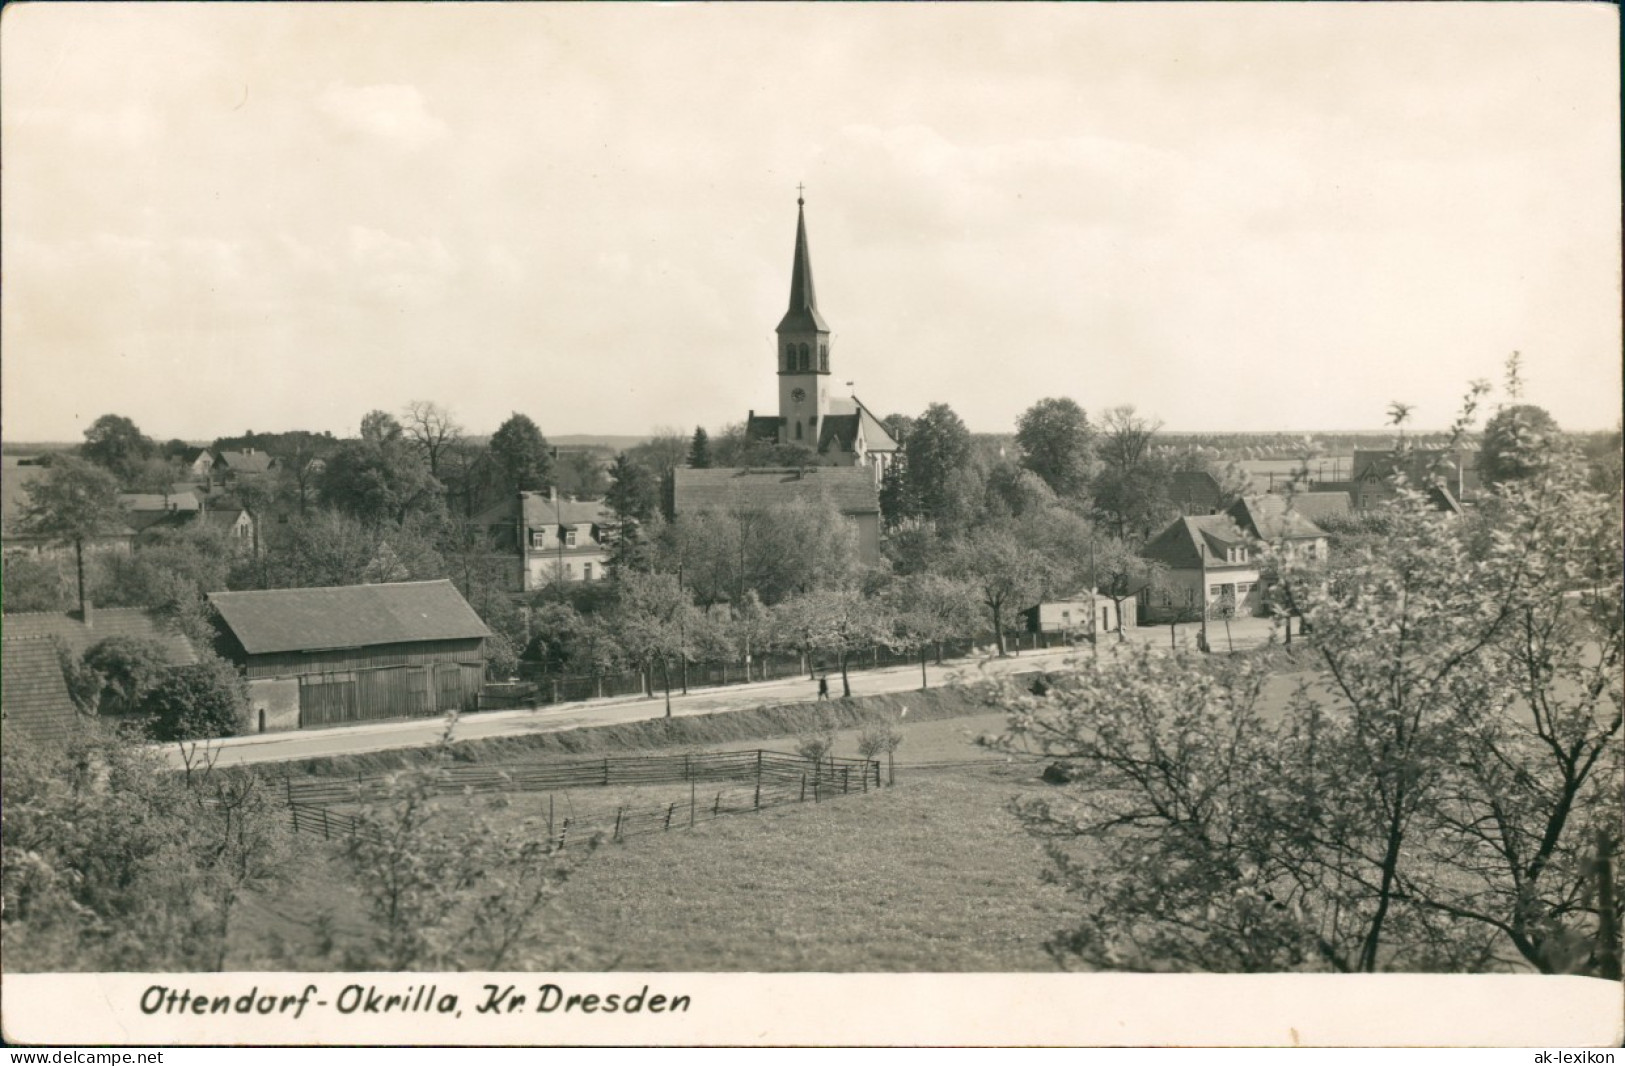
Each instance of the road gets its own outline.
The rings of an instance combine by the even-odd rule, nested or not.
[[[300,760],[426,746],[435,743],[444,729],[444,718],[432,717],[234,737],[210,742],[219,766]],[[461,716],[455,729],[458,740],[513,736],[656,719],[666,714],[663,693],[654,697],[622,696],[528,709],[480,712]],[[674,692],[671,698],[672,716],[688,716],[815,700],[816,684],[803,676],[779,680],[692,690],[686,695]],[[1001,659],[963,659],[927,667],[928,686],[936,687],[960,680],[1018,672],[1059,664],[1076,649],[1026,651]],[[921,672],[918,664],[851,672],[853,696],[914,691],[921,686]],[[1233,622],[1236,647],[1255,646],[1268,638],[1268,623],[1258,618]],[[1168,629],[1151,627],[1129,630],[1132,639],[1167,646]],[[176,745],[165,745],[160,748],[175,767],[183,766],[183,755]],[[1223,626],[1210,628],[1216,650],[1224,650]],[[1182,644],[1194,641],[1196,626],[1180,626]],[[840,677],[830,676],[832,694],[839,694]]]

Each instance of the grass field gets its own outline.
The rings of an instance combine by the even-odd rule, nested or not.
[[[999,730],[1003,715],[987,714],[904,724],[897,787],[822,803],[793,804],[601,847],[582,859],[558,902],[560,942],[576,946],[569,968],[686,971],[999,971],[1051,969],[1041,944],[1066,923],[1066,902],[1059,890],[1042,882],[1043,858],[1037,845],[1021,833],[1005,806],[1015,795],[1041,787],[1034,766],[1011,764],[974,746],[975,735]],[[256,901],[242,912],[236,967],[262,965],[287,969],[327,969],[342,965],[342,943],[363,933],[366,920],[329,845],[306,837],[300,878],[276,899]],[[545,794],[447,800],[483,806],[486,814],[516,826],[545,824]],[[573,789],[576,811],[681,791],[681,785],[634,790]],[[771,741],[718,743],[705,750],[794,749],[793,736]],[[855,754],[857,729],[837,735],[837,754]],[[912,763],[963,763],[953,768],[913,769]],[[254,945],[275,944],[269,959]]]

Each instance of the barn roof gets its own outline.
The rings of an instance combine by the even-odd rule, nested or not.
[[[0,621],[0,633],[5,643],[32,638],[57,637],[78,654],[102,640],[114,636],[138,638],[156,641],[164,647],[170,666],[192,665],[198,661],[194,650],[185,636],[144,608],[99,608],[93,608],[88,626],[77,614],[57,612],[6,613]]]
[[[328,650],[416,642],[488,638],[490,631],[449,580],[334,587],[212,593],[209,598],[247,654]]]
[[[873,475],[866,466],[853,467],[811,467],[804,469],[677,468],[673,472],[674,510],[679,514],[712,508],[754,511],[799,500],[826,497],[842,513],[848,515],[878,513],[879,505]]]
[[[4,720],[3,732],[37,742],[60,743],[70,738],[79,725],[79,715],[68,692],[55,646],[48,638],[8,639],[0,643],[0,715]]]

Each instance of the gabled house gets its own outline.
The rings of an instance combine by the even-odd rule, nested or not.
[[[870,471],[863,466],[845,467],[823,466],[798,469],[677,468],[673,470],[669,488],[669,511],[674,517],[711,509],[741,513],[758,512],[780,504],[804,500],[825,500],[856,527],[859,557],[866,565],[878,565],[880,516],[878,494]]]
[[[617,519],[602,501],[571,501],[552,493],[519,492],[479,513],[471,521],[485,528],[492,550],[511,561],[509,587],[515,591],[528,591],[544,587],[556,580],[571,582],[592,582],[606,578],[607,564],[621,527]]]
[[[1255,615],[1263,606],[1260,569],[1254,541],[1229,514],[1178,517],[1143,549],[1141,555],[1164,568],[1162,580],[1139,591],[1141,622],[1185,621],[1200,618],[1203,611],[1231,610],[1237,615]]]
[[[238,477],[245,475],[262,475],[276,468],[276,461],[271,455],[253,448],[246,448],[240,451],[223,450],[218,453],[218,458],[212,468],[212,476],[223,484],[228,485]]]
[[[1246,535],[1261,543],[1281,545],[1288,556],[1310,559],[1326,559],[1328,547],[1328,535],[1299,509],[1301,496],[1289,497],[1277,494],[1242,497],[1224,511]]]
[[[421,717],[477,709],[484,672],[484,643],[491,632],[448,580],[371,585],[213,593],[208,597],[220,615],[225,653],[246,675],[252,718],[260,732],[398,717]]]
[[[1401,472],[1409,487],[1421,491],[1436,509],[1455,514],[1463,513],[1462,501],[1481,490],[1481,482],[1477,469],[1477,452],[1465,449],[1418,449],[1397,455],[1392,450],[1356,450],[1351,465],[1351,478],[1347,481],[1320,482],[1310,487],[1313,492],[1345,492],[1354,511],[1361,512],[1378,507],[1395,498]]]
[[[215,463],[215,458],[212,452],[206,448],[190,449],[182,456],[182,463],[184,468],[190,476],[206,482],[210,477]]]

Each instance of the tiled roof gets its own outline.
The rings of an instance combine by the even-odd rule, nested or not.
[[[29,485],[43,476],[49,468],[38,466],[7,466],[0,478],[0,521],[8,530],[19,517],[27,502]]]
[[[867,468],[861,467],[812,467],[802,471],[792,469],[678,468],[673,471],[674,509],[679,514],[712,508],[751,511],[799,500],[826,497],[844,515],[877,513],[879,508],[873,475]]]
[[[201,507],[198,497],[190,491],[180,493],[172,493],[167,496],[157,493],[120,493],[119,498],[119,505],[129,511],[145,512],[186,511],[196,511]]]
[[[855,443],[861,418],[859,414],[828,414],[821,421],[817,451],[821,454],[832,452],[850,452],[855,450]]]
[[[765,440],[771,442],[776,441],[780,429],[784,423],[784,418],[776,416],[760,416],[752,414],[748,417],[745,430],[745,436],[748,441]]]
[[[1248,534],[1262,541],[1274,541],[1280,539],[1305,539],[1325,536],[1325,532],[1297,509],[1295,501],[1278,494],[1249,496],[1236,501],[1225,512]]]
[[[0,731],[39,743],[59,743],[69,739],[78,726],[79,716],[66,687],[56,649],[50,639],[7,639],[0,643],[0,715],[5,721]]]
[[[212,593],[209,597],[244,650],[250,654],[362,647],[400,643],[485,638],[491,633],[449,580],[318,588]]]
[[[219,456],[220,461],[230,472],[243,473],[263,473],[269,470],[273,461],[272,457],[267,453],[259,451],[250,452],[234,451],[220,451]]]
[[[545,494],[521,493],[525,525],[532,528],[553,525],[576,526],[603,523],[614,521],[613,514],[601,500],[589,501],[551,501]]]
[[[0,637],[6,641],[54,636],[62,639],[73,651],[81,653],[95,643],[112,636],[132,637],[155,640],[164,647],[169,664],[175,666],[195,664],[198,660],[191,645],[184,635],[142,608],[93,608],[88,626],[76,615],[57,612],[10,613],[0,616]]]
[[[1141,551],[1143,556],[1163,563],[1173,569],[1195,569],[1203,565],[1198,543],[1206,544],[1209,567],[1223,566],[1226,550],[1246,544],[1246,535],[1227,514],[1182,517],[1175,520]]]
[[[1197,500],[1218,500],[1221,495],[1221,489],[1216,479],[1207,471],[1180,471],[1171,474],[1171,495],[1176,501]]]
[[[1345,490],[1327,490],[1299,493],[1292,497],[1292,507],[1313,521],[1323,517],[1347,515],[1351,513],[1350,494]]]

